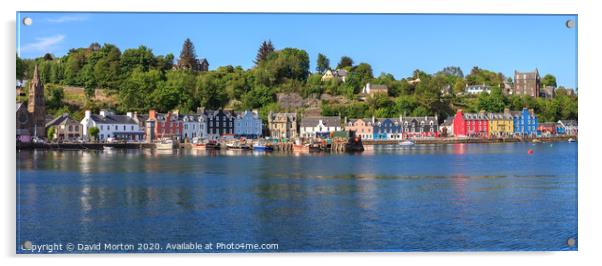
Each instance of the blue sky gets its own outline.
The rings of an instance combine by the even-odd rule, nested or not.
[[[371,64],[375,75],[385,72],[393,74],[397,79],[410,76],[413,70],[420,69],[430,73],[436,72],[447,66],[460,66],[466,75],[473,66],[501,72],[510,77],[515,70],[528,71],[538,68],[541,74],[552,73],[557,77],[559,85],[573,88],[577,87],[576,72],[577,29],[564,27],[567,19],[578,19],[572,15],[456,15],[350,14],[227,14],[165,13],[30,13],[17,13],[19,23],[25,17],[32,17],[32,26],[17,25],[17,48],[23,58],[39,57],[48,52],[60,56],[65,55],[70,48],[86,47],[93,42],[115,44],[122,50],[144,45],[152,49],[155,54],[173,53],[177,58],[184,39],[189,38],[193,41],[198,56],[207,58],[210,63],[210,69],[225,65],[240,65],[246,68],[251,68],[259,45],[263,40],[271,39],[277,49],[292,47],[303,49],[309,53],[313,72],[318,52],[329,57],[333,68],[343,54],[349,56],[357,63],[364,62]]]

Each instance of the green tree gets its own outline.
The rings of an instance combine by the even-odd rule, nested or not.
[[[292,79],[301,81],[305,81],[309,74],[309,57],[306,51],[294,48],[286,48],[282,50],[270,53],[267,59],[261,62],[259,66],[255,69],[255,73],[260,84],[267,86],[275,86],[284,83],[288,80]]]
[[[215,109],[222,108],[228,101],[227,95],[223,86],[223,85],[215,73],[206,73],[197,77],[196,90],[195,98],[198,99],[199,104],[209,109]]]
[[[546,74],[541,80],[541,83],[542,87],[549,86],[557,87],[556,77],[555,76],[550,74]]]
[[[144,71],[147,71],[152,68],[156,67],[156,60],[153,53],[151,49],[150,49],[142,45],[135,49],[129,49],[125,50],[121,56],[120,65],[121,63],[121,73],[126,77],[136,68],[140,68]]]
[[[100,131],[97,127],[89,127],[88,130],[88,134],[91,138],[93,140],[98,140],[98,135]]]
[[[254,61],[255,64],[258,65],[262,62],[267,59],[270,54],[275,51],[275,49],[270,39],[267,41],[263,41],[260,46],[257,53],[256,58]]]
[[[178,62],[178,66],[182,69],[192,70],[196,69],[197,60],[196,62],[197,56],[195,50],[194,44],[192,42],[188,37],[184,42],[181,50],[180,55]]]
[[[346,56],[342,56],[340,59],[339,63],[337,65],[337,69],[341,69],[347,67],[352,67],[353,65],[353,61],[350,57]]]
[[[316,71],[320,73],[323,73],[330,68],[330,62],[328,58],[324,55],[320,53],[318,55],[317,62]]]
[[[64,89],[61,87],[54,85],[47,85],[46,87],[47,91],[47,95],[46,104],[48,108],[53,110],[62,107],[63,103],[64,95]]]
[[[54,126],[50,126],[47,130],[47,138],[49,141],[54,139],[55,131],[56,133],[56,128]]]
[[[17,55],[16,56],[16,79],[19,80],[23,80],[25,76],[25,72],[26,68],[24,61]]]
[[[267,105],[275,101],[275,94],[268,87],[261,85],[255,87],[245,94],[242,99],[243,107],[246,109],[252,109],[259,108],[263,106]]]
[[[163,81],[163,79],[160,71],[156,70],[152,70],[145,72],[140,68],[136,68],[128,78],[123,83],[119,91],[119,104],[118,109],[121,111],[143,111],[152,107],[151,104],[151,97],[154,91],[158,89]]]

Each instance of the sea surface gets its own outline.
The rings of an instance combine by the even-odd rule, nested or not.
[[[472,144],[396,146],[368,146],[365,152],[352,154],[222,151],[218,152],[187,150],[162,151],[148,150],[72,151],[17,151],[17,253],[31,253],[21,245],[74,244],[75,251],[57,250],[53,252],[301,252],[358,251],[504,251],[577,250],[577,143],[550,143]],[[200,244],[204,249],[166,249],[167,244]],[[134,244],[135,250],[105,250],[107,244]],[[102,250],[78,250],[81,246],[103,244]],[[231,245],[221,249],[214,248],[218,243]]]

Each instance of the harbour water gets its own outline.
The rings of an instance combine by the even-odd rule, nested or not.
[[[577,239],[577,143],[507,143],[491,144],[417,145],[407,148],[395,146],[370,146],[364,153],[348,154],[313,153],[303,154],[273,152],[176,150],[172,151],[136,150],[86,151],[17,151],[17,253],[25,240],[34,244],[51,243],[196,243],[277,243],[278,250],[232,250],[236,252],[311,251],[491,251],[514,250],[577,250],[577,245],[567,245],[569,239]]]

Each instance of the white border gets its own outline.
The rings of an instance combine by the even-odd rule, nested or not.
[[[599,248],[601,219],[599,211],[602,201],[600,194],[602,176],[600,171],[600,141],[595,139],[596,133],[601,132],[599,124],[602,119],[598,102],[601,98],[600,59],[600,10],[596,8],[594,1],[548,0],[420,0],[376,0],[372,1],[344,0],[297,0],[293,1],[273,0],[243,0],[207,1],[175,0],[165,1],[149,0],[141,1],[107,0],[90,2],[61,0],[30,0],[26,1],[2,1],[2,57],[4,62],[0,71],[2,78],[2,114],[9,118],[4,130],[0,130],[0,144],[2,148],[2,169],[12,169],[3,175],[2,234],[1,251],[5,263],[33,264],[58,263],[62,265],[104,265],[116,259],[137,260],[136,264],[153,265],[186,263],[215,264],[219,263],[254,264],[281,264],[306,265],[316,263],[353,265],[402,263],[409,265],[438,264],[486,265],[512,265],[521,264],[572,265],[591,264],[595,261],[601,261]],[[578,14],[579,44],[578,80],[580,97],[579,176],[579,252],[568,252],[455,253],[300,253],[276,254],[133,255],[20,256],[15,256],[15,144],[11,127],[15,126],[14,107],[14,92],[15,60],[15,19],[17,10],[24,11],[145,11],[168,12],[290,12],[417,13],[495,13],[518,14]],[[190,261],[197,258],[202,261]]]

